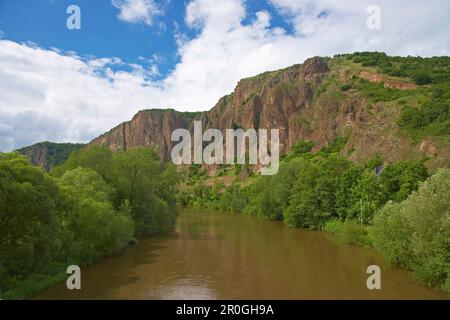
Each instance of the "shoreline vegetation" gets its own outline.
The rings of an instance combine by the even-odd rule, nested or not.
[[[282,161],[279,172],[273,176],[254,176],[250,171],[248,179],[236,179],[227,187],[219,178],[213,183],[205,183],[208,179],[202,167],[190,167],[186,172],[186,186],[178,195],[180,204],[189,207],[215,209],[245,214],[269,220],[280,220],[290,227],[327,231],[346,243],[374,249],[383,255],[392,265],[413,271],[416,281],[429,288],[437,289],[450,293],[450,196],[448,189],[450,182],[450,168],[440,168],[431,176],[422,161],[412,160],[400,161],[385,165],[380,155],[362,164],[353,163],[338,154],[346,139],[337,138],[331,145],[314,154],[311,153],[314,143],[300,140]],[[236,175],[248,168],[221,168],[223,176]]]
[[[166,233],[174,229],[178,213],[175,197],[178,175],[173,164],[161,164],[153,149],[141,148],[113,154],[109,149],[98,147],[89,147],[72,153],[65,163],[53,169],[50,174],[32,165],[26,157],[17,153],[0,154],[0,182],[1,186],[0,201],[0,298],[5,299],[24,299],[68,277],[65,271],[68,265],[86,266],[93,263],[106,256],[111,256],[141,238]]]

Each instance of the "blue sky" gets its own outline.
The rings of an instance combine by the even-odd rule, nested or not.
[[[32,0],[0,0],[0,30],[4,33],[3,37],[17,42],[33,42],[44,48],[57,48],[64,51],[74,51],[81,56],[110,57],[117,57],[128,63],[136,63],[147,67],[149,60],[156,56],[159,73],[155,78],[160,79],[164,78],[174,67],[181,60],[177,52],[176,36],[181,33],[189,39],[195,38],[199,34],[199,30],[187,27],[184,21],[187,2],[178,0],[157,2],[164,14],[153,16],[151,25],[142,22],[136,23],[131,23],[118,19],[119,9],[112,4],[111,0]],[[250,0],[245,2],[247,13],[246,17],[241,23],[250,24],[256,12],[264,10],[271,13],[272,26],[284,28],[288,33],[293,33],[292,28],[270,3],[260,0]],[[65,9],[70,5],[78,5],[81,10],[81,16],[82,26],[81,30],[70,30],[66,28],[66,21],[69,15]]]
[[[45,140],[60,142],[87,142],[121,122],[128,120],[138,111],[145,108],[173,108],[180,111],[210,110],[222,95],[231,93],[240,79],[299,63],[312,56],[330,56],[340,53],[359,51],[383,51],[393,55],[417,55],[421,56],[450,55],[450,0],[377,0],[375,8],[373,0],[97,0],[0,0],[0,151],[7,151]],[[66,26],[67,15],[66,10],[69,5],[78,5],[81,11],[81,30],[69,30]],[[374,21],[380,26],[375,28],[369,23]]]

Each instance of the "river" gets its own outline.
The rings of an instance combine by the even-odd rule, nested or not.
[[[112,257],[107,257],[92,266],[81,268],[81,290],[68,291],[65,282],[45,290],[34,298],[41,299],[434,299],[447,299],[446,294],[423,288],[414,282],[411,273],[392,267],[381,257],[371,250],[342,243],[327,233],[290,228],[279,222],[270,222],[242,215],[237,215],[212,211],[184,210],[179,218],[176,231],[170,235],[141,240],[135,245]],[[381,267],[381,290],[369,290],[366,285],[368,266],[376,264]]]

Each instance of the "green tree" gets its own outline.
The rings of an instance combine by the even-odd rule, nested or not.
[[[56,167],[52,170],[52,175],[59,177],[63,175],[67,171],[75,169],[79,167],[88,168],[93,170],[102,176],[102,177],[106,182],[110,183],[112,179],[113,169],[113,154],[110,149],[102,146],[97,146],[93,145],[81,149],[77,151],[72,152],[66,162],[60,166]]]
[[[81,167],[67,172],[58,180],[61,192],[61,201],[59,205],[59,215],[63,230],[63,238],[65,249],[65,262],[75,262],[83,264],[90,263],[105,255],[110,255],[120,250],[132,240],[134,228],[129,208],[125,203],[119,210],[115,210],[110,200],[113,190],[102,178],[99,174],[92,170]]]
[[[59,223],[55,211],[56,204],[58,200],[58,188],[55,182],[39,168],[32,166],[26,157],[15,153],[0,154],[0,276],[0,290],[13,286],[15,282],[35,272],[45,272],[54,259],[60,252],[59,231]]]
[[[421,85],[428,84],[432,82],[432,79],[428,73],[424,71],[422,71],[414,75],[413,79],[416,84]]]
[[[450,184],[450,168],[439,169],[437,173],[421,184],[417,192],[412,193],[406,200],[400,203],[389,202],[375,217],[373,227],[373,238],[375,247],[379,250],[393,263],[412,270],[421,281],[430,286],[440,287],[450,292],[448,285],[450,280],[450,194],[447,189]]]
[[[302,169],[293,187],[293,193],[290,198],[290,203],[284,214],[284,220],[287,224],[295,227],[316,228],[321,228],[327,220],[338,215],[336,208],[336,195],[338,191],[341,177],[350,167],[350,162],[339,156],[330,155],[316,161],[305,161]]]
[[[429,176],[426,168],[422,161],[412,160],[407,160],[405,161],[399,161],[384,168],[380,176],[380,180],[382,191],[384,195],[384,203],[390,200],[395,201],[402,201],[413,191],[417,190],[419,182],[423,181]]]
[[[176,208],[176,204],[174,188],[177,177],[176,172],[173,167],[165,171],[164,166],[160,164],[158,157],[152,149],[146,148],[129,149],[125,152],[117,152],[114,156],[114,170],[113,185],[117,188],[117,193],[115,201],[117,205],[121,204],[128,199],[130,203],[137,236],[148,236],[154,234],[168,232],[174,228],[178,214]]]

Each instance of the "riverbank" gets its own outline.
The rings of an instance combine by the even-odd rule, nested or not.
[[[391,266],[385,259],[372,250],[342,243],[327,233],[290,228],[279,222],[273,222],[244,215],[226,213],[215,210],[198,210],[182,209],[175,233],[141,240],[135,245],[114,256],[105,258],[82,270],[82,290],[67,290],[64,282],[41,292],[34,299],[231,299],[447,299],[445,294],[419,286],[413,281],[411,273]],[[382,290],[368,290],[366,286],[367,277],[366,268],[373,264],[379,265],[382,271]]]
[[[11,291],[4,299],[32,298],[37,299],[139,299],[183,298],[193,295],[201,299],[231,298],[258,299],[329,299],[409,299],[446,299],[446,294],[414,284],[412,273],[390,266],[367,242],[370,232],[367,227],[337,222],[330,223],[322,232],[290,228],[278,221],[268,221],[240,214],[222,213],[215,210],[183,209],[175,233],[140,240],[135,246],[130,246],[113,256],[105,257],[90,265],[82,268],[82,291],[69,291],[64,284],[68,274],[62,272],[52,277],[37,277],[24,283],[16,290]],[[365,268],[372,264],[380,265],[382,272],[382,292],[372,292],[365,288],[366,273]],[[151,288],[152,294],[144,293],[147,287]],[[245,279],[245,275],[251,276],[253,280]],[[243,293],[241,287],[244,283],[246,287]],[[221,281],[231,282],[231,286]],[[296,286],[290,281],[298,281]],[[259,290],[263,290],[264,294],[260,295]],[[262,277],[253,277],[258,273]],[[339,286],[344,293],[339,293]],[[325,280],[333,282],[328,285]]]
[[[29,298],[38,293],[46,289],[64,281],[68,275],[64,272],[59,272],[53,275],[35,275],[31,277],[21,281],[18,283],[17,287],[2,294],[0,299],[7,300],[21,300]]]
[[[272,176],[259,176],[252,179],[237,179],[229,187],[219,183],[207,186],[205,177],[199,172],[189,176],[186,188],[181,191],[180,199],[188,206],[210,208],[239,213],[269,220],[281,221],[291,227],[315,230],[325,230],[337,235],[349,243],[365,246],[372,246],[386,257],[392,264],[414,272],[416,279],[425,286],[442,290],[450,293],[450,259],[447,241],[450,237],[450,194],[447,189],[450,184],[450,168],[440,168],[430,176],[423,162],[414,160],[400,161],[383,166],[383,161],[377,157],[363,164],[355,164],[336,152],[343,140],[338,139],[328,147],[314,154],[310,152],[311,144],[300,141],[297,149],[303,153],[288,155],[281,164],[279,172]]]

